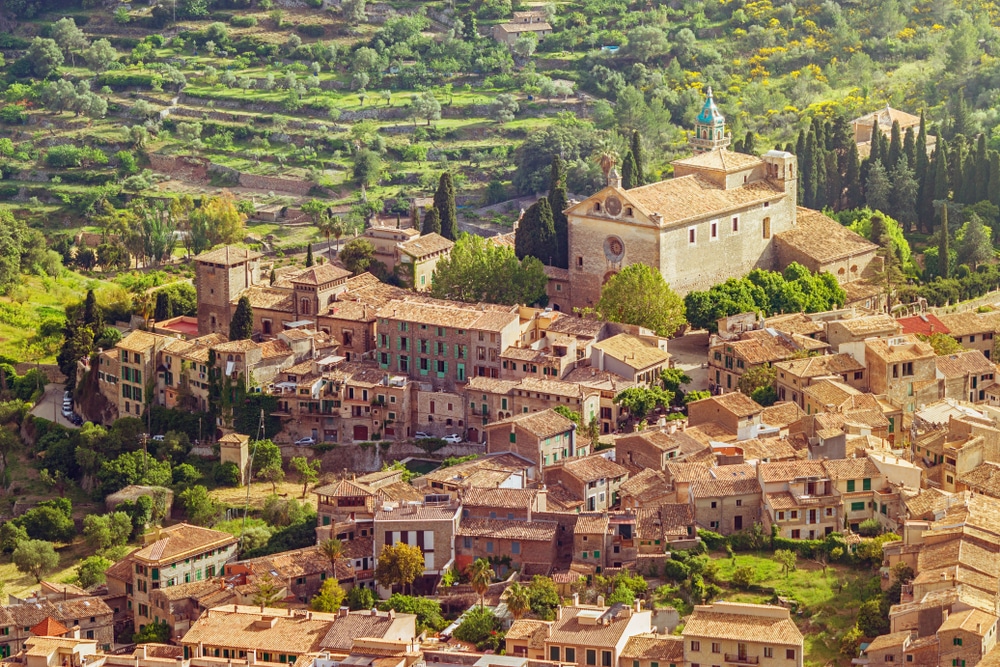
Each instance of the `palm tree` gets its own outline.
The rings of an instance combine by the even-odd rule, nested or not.
[[[530,609],[530,594],[528,588],[519,583],[513,583],[507,590],[506,604],[508,609],[516,621],[524,616]]]
[[[333,224],[331,233],[337,242],[336,252],[339,254],[339,244],[340,238],[345,234],[345,228],[342,220],[339,216],[333,217]]]
[[[319,547],[321,552],[330,562],[334,577],[336,578],[336,564],[343,555],[344,549],[341,540],[334,538],[330,538],[321,543]]]
[[[315,223],[318,231],[326,238],[328,245],[328,252],[332,251],[332,247],[330,244],[330,238],[333,233],[333,228],[336,223],[334,218],[324,212]]]
[[[609,150],[605,150],[600,153],[597,159],[598,163],[606,178],[617,162],[617,158],[613,151]]]
[[[485,559],[479,558],[469,565],[467,572],[472,586],[475,591],[480,597],[481,605],[481,609],[484,608],[484,597],[494,577],[494,573],[489,563]]]

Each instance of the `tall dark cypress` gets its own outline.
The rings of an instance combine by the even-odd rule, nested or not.
[[[934,187],[932,192],[933,200],[938,201],[943,200],[948,198],[951,187],[948,168],[949,154],[947,143],[943,138],[939,138],[935,152],[933,169],[934,171]]]
[[[432,206],[426,209],[421,229],[421,234],[441,233],[441,220],[440,215],[436,207]]]
[[[950,241],[949,237],[950,235],[948,225],[948,203],[946,199],[941,202],[941,209],[940,216],[941,220],[939,250],[939,274],[944,278],[950,278],[950,252],[949,245]]]
[[[519,259],[529,256],[536,257],[544,263],[549,264],[554,260],[556,251],[555,244],[556,238],[551,207],[546,197],[542,197],[534,204],[526,210],[519,224],[515,238],[515,253]]]
[[[921,110],[919,130],[916,138],[914,163],[915,174],[918,180],[922,180],[926,173],[929,162],[927,151],[927,140],[926,123],[923,111]]]
[[[806,131],[801,129],[797,137],[796,148],[794,153],[797,157],[799,167],[798,172],[797,198],[800,205],[804,203],[805,191],[805,175],[808,171],[808,166],[806,157]]]
[[[822,150],[818,150],[814,152],[814,172],[813,179],[815,188],[812,197],[812,207],[818,209],[826,206],[827,184],[827,180],[825,156],[827,154]]]
[[[903,150],[902,144],[901,131],[898,121],[893,121],[891,132],[891,136],[888,153],[885,159],[883,159],[887,171],[891,172],[895,167],[898,162]]]
[[[802,200],[805,206],[810,208],[814,207],[816,188],[816,134],[810,130],[806,138],[806,149],[804,154],[800,161],[800,170],[802,173],[804,188]]]
[[[844,175],[845,201],[846,208],[852,209],[862,206],[863,194],[861,183],[861,169],[859,157],[856,144],[852,144],[846,151],[847,157],[847,163]]]
[[[964,171],[966,152],[964,138],[956,138],[955,142],[949,155],[949,182],[951,191],[957,200],[964,187]]]
[[[912,126],[904,133],[902,154],[907,158],[908,163],[912,168],[915,164],[916,157],[915,142],[915,137]]]
[[[568,221],[564,211],[568,205],[562,159],[557,155],[553,157],[550,175],[550,185],[548,197],[552,210],[556,242],[556,254],[555,265],[562,268],[568,268]]]
[[[871,135],[869,162],[873,162],[878,159],[884,163],[886,158],[880,152],[882,134],[877,119],[873,122],[871,133]]]
[[[440,178],[438,188],[434,196],[434,205],[440,216],[441,235],[453,241],[457,239],[458,233],[457,216],[455,200],[455,190],[450,172],[443,172]]]
[[[978,177],[977,171],[976,156],[975,151],[969,151],[963,163],[961,196],[960,199],[956,191],[956,199],[964,204],[974,204],[976,201]]]
[[[637,169],[633,153],[630,150],[623,161],[622,168],[622,188],[628,190],[637,186],[636,179],[636,173]]]
[[[647,184],[647,177],[643,152],[642,147],[641,136],[638,130],[635,130],[632,136],[630,148],[635,164],[636,170],[635,174],[636,186],[641,186]],[[553,206],[553,211],[555,214],[555,209]]]
[[[307,252],[305,265],[307,268],[314,265],[314,260],[311,242],[307,246]]]
[[[975,166],[976,183],[974,199],[969,203],[976,203],[980,201],[988,200],[989,196],[988,192],[990,176],[990,160],[988,153],[985,134],[981,133],[978,138],[976,153]]]
[[[989,201],[995,205],[1000,206],[1000,153],[993,151],[989,152],[990,171],[988,191]]]

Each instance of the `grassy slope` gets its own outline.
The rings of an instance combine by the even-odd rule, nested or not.
[[[855,623],[857,611],[861,603],[861,592],[864,584],[872,575],[867,571],[834,565],[828,566],[826,574],[818,563],[800,559],[796,570],[785,576],[779,564],[770,558],[744,554],[740,554],[734,559],[719,557],[719,578],[728,581],[737,567],[751,565],[757,574],[753,583],[778,590],[781,596],[798,600],[802,613],[794,619],[805,637],[805,665],[816,666],[844,662],[839,654],[839,637]],[[731,591],[724,596],[728,600],[753,603],[767,603],[771,596],[752,593]]]

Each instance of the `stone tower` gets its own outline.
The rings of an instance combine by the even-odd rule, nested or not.
[[[689,142],[696,153],[705,152],[728,147],[731,142],[731,135],[725,132],[725,119],[715,104],[711,87],[707,91],[707,97],[702,110],[696,120],[695,132]]]
[[[242,248],[226,246],[195,257],[196,285],[198,300],[198,330],[200,336],[212,333],[222,333],[228,335],[230,321],[235,307],[234,302],[245,289],[260,282],[260,253]]]

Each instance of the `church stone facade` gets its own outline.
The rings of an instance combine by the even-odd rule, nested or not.
[[[607,187],[567,209],[572,307],[593,306],[599,299],[603,284],[623,267],[638,262],[658,268],[674,290],[682,295],[695,290],[704,290],[731,277],[740,277],[755,268],[779,269],[774,237],[796,227],[797,162],[793,154],[775,150],[759,157],[727,151],[730,136],[724,132],[724,119],[715,105],[710,91],[691,141],[695,156],[674,162],[674,178],[624,191],[616,171],[612,170]]]

